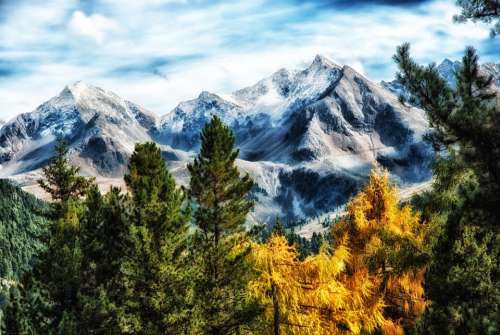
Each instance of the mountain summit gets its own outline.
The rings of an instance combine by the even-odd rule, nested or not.
[[[33,112],[20,115],[5,124],[0,131],[0,161],[2,174],[18,174],[36,169],[44,165],[52,155],[53,146],[56,138],[65,138],[70,146],[70,152],[75,163],[81,166],[83,172],[90,174],[119,175],[124,172],[124,168],[129,155],[133,150],[135,143],[150,140],[149,129],[155,125],[155,117],[143,108],[128,101],[122,99],[113,93],[81,82],[77,82],[65,87],[60,94],[41,105]]]
[[[215,114],[233,128],[240,151],[238,164],[242,170],[250,173],[258,184],[253,193],[258,202],[253,218],[258,221],[266,221],[277,216],[292,218],[308,218],[335,210],[359,189],[374,166],[384,166],[402,186],[423,182],[430,178],[429,163],[434,155],[431,149],[422,139],[428,127],[424,112],[418,108],[402,105],[395,94],[386,88],[369,80],[348,66],[339,66],[324,56],[316,56],[309,66],[300,70],[281,69],[253,85],[224,96],[202,91],[196,99],[182,102],[170,112],[158,119],[146,110],[105,90],[80,82],[68,86],[57,96],[44,103],[33,112],[20,115],[0,128],[0,174],[7,177],[17,177],[36,170],[45,164],[51,155],[56,137],[63,137],[69,142],[71,159],[88,175],[119,177],[125,171],[127,160],[136,142],[155,141],[160,145],[169,164],[180,181],[186,182],[187,175],[185,166],[199,148],[199,134],[204,124]]]

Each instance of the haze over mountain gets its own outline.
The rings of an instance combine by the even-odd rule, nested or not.
[[[257,201],[253,219],[266,222],[278,215],[290,218],[308,218],[335,210],[359,189],[371,169],[377,165],[387,168],[395,180],[405,188],[427,181],[430,177],[429,165],[433,156],[432,149],[422,138],[428,128],[424,112],[417,108],[400,103],[393,83],[378,84],[369,80],[348,66],[339,66],[324,56],[317,56],[307,68],[300,70],[281,69],[252,86],[241,89],[227,96],[202,91],[198,98],[180,103],[176,108],[160,118],[137,105],[121,98],[115,94],[79,81],[65,87],[60,94],[41,105],[33,112],[19,115],[0,128],[0,176],[14,179],[29,187],[39,175],[39,170],[51,156],[56,137],[64,137],[69,144],[71,160],[80,167],[85,174],[99,176],[102,182],[117,183],[126,168],[127,160],[137,142],[154,141],[160,145],[175,176],[182,184],[187,181],[186,163],[196,154],[199,144],[199,132],[211,115],[217,115],[234,130],[240,152],[238,164],[242,170],[250,173],[257,183],[253,194]],[[491,69],[498,75],[498,67],[491,65]]]

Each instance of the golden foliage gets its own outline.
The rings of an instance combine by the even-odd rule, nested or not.
[[[252,255],[257,269],[260,273],[260,277],[250,283],[250,292],[261,300],[265,307],[265,316],[271,325],[276,325],[279,329],[273,333],[294,334],[358,334],[363,330],[372,330],[383,321],[382,311],[383,307],[383,300],[372,300],[371,293],[371,285],[367,279],[361,275],[356,278],[358,285],[344,284],[342,275],[350,257],[348,247],[338,246],[332,255],[323,247],[318,255],[309,257],[302,261],[298,259],[296,249],[288,244],[287,240],[282,236],[274,235],[267,244],[254,244]],[[371,303],[366,303],[367,297]]]
[[[270,328],[268,333],[281,334],[356,334],[372,332],[378,328],[383,334],[392,335],[403,334],[403,327],[412,323],[415,318],[423,312],[427,304],[424,298],[423,281],[425,270],[421,258],[425,245],[425,230],[418,215],[408,207],[399,207],[397,191],[389,182],[387,175],[372,174],[368,184],[348,205],[348,215],[331,230],[334,238],[333,253],[323,247],[318,255],[299,260],[294,246],[290,246],[284,237],[275,234],[266,244],[253,244],[251,256],[260,276],[250,283],[249,289],[252,295],[260,299],[265,307],[265,317]]]
[[[348,241],[347,246],[351,252],[351,260],[347,267],[346,281],[355,280],[360,273],[370,278],[373,285],[372,295],[374,299],[382,299],[384,307],[383,312],[384,320],[380,328],[384,334],[403,334],[403,327],[412,324],[416,317],[423,313],[427,305],[424,295],[423,282],[425,270],[425,245],[426,227],[422,224],[418,213],[414,213],[409,206],[400,207],[396,188],[391,185],[387,175],[372,173],[368,185],[347,206],[348,214],[346,218],[333,228],[332,232],[334,237],[335,245],[345,247],[345,242],[338,241]]]

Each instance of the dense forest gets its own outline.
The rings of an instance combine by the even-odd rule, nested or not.
[[[48,209],[47,204],[31,195],[24,192],[18,187],[11,185],[7,180],[0,180],[0,255],[1,259],[0,270],[0,296],[2,307],[8,301],[9,287],[15,287],[23,274],[31,270],[35,258],[42,253],[45,248],[44,238],[46,238],[49,224],[45,216]]]
[[[246,218],[254,205],[250,192],[255,184],[248,175],[241,174],[234,162],[238,155],[232,130],[215,116],[202,128],[200,152],[188,167],[191,182],[185,188],[177,185],[162,156],[160,148],[153,143],[137,144],[124,177],[126,190],[113,187],[105,194],[101,193],[93,179],[81,176],[78,169],[69,163],[64,139],[58,142],[56,155],[46,167],[40,185],[53,199],[48,205],[5,181],[0,181],[1,297],[2,309],[1,332],[8,334],[393,334],[498,334],[500,330],[500,257],[499,212],[500,195],[500,108],[497,95],[490,90],[492,79],[481,74],[478,55],[472,47],[466,48],[456,79],[457,87],[451,87],[440,77],[435,65],[421,66],[410,57],[410,45],[404,44],[398,48],[394,59],[399,68],[398,79],[411,95],[411,101],[426,111],[432,127],[427,137],[436,150],[433,188],[402,204],[397,190],[384,171],[375,169],[364,187],[346,206],[346,215],[333,222],[327,235],[315,234],[311,240],[302,239],[278,219],[272,227],[247,227]],[[499,7],[490,1],[459,1],[464,8],[457,20],[499,20]],[[492,29],[492,35],[498,34],[498,24]]]

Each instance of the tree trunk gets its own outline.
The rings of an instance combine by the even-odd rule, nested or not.
[[[277,287],[276,289],[274,282],[272,285],[273,311],[274,311],[273,316],[273,321],[274,335],[279,335],[280,333],[280,313],[279,304],[277,296]]]

